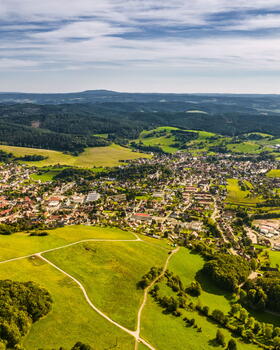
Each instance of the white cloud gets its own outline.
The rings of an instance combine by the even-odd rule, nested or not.
[[[225,29],[230,30],[251,30],[272,29],[280,29],[280,15],[278,14],[266,14],[264,15],[256,15],[255,17],[247,18],[232,26],[229,26]]]
[[[280,15],[273,14],[263,15],[252,15],[252,10],[260,10],[272,11],[279,7],[279,0],[257,0],[253,1],[243,0],[230,1],[226,0],[195,0],[191,1],[181,0],[108,0],[50,0],[42,2],[37,0],[0,0],[1,28],[11,33],[12,41],[7,33],[0,36],[1,61],[0,59],[0,71],[24,70],[59,71],[67,70],[71,71],[96,69],[110,67],[117,70],[119,67],[149,72],[161,69],[162,73],[170,69],[195,70],[205,72],[208,68],[220,71],[238,70],[243,71],[267,71],[280,70],[280,38],[276,33],[267,37],[255,36],[249,32],[258,29],[272,29],[280,28]],[[188,27],[205,26],[196,36],[176,36],[176,26]],[[214,22],[213,15],[231,11],[239,11],[243,14],[241,19],[236,16]],[[249,31],[248,36],[228,35],[231,30]],[[212,26],[215,30],[215,35],[208,36],[206,26]],[[160,35],[148,36],[146,30],[159,30]],[[129,37],[122,35],[135,33]],[[17,30],[22,32],[17,37]]]
[[[24,60],[8,58],[3,58],[1,59],[0,60],[0,69],[4,70],[9,69],[19,69],[24,68],[35,67],[39,64],[35,61],[29,60]]]

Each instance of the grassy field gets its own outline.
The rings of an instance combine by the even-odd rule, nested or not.
[[[78,226],[69,226],[47,231],[50,235],[41,237],[35,236],[30,236],[25,233],[18,233],[8,236],[1,236],[0,245],[0,260],[4,260],[27,255],[68,244],[74,242],[86,239],[136,239],[131,233],[115,228],[107,228],[84,226],[80,225]]]
[[[35,281],[41,286],[45,288],[51,293],[53,300],[53,307],[51,312],[45,317],[33,325],[30,332],[24,342],[25,348],[29,350],[37,350],[40,348],[49,349],[62,347],[69,349],[78,341],[91,344],[96,350],[113,349],[117,341],[118,349],[134,349],[134,342],[133,338],[123,332],[100,316],[88,306],[80,289],[68,278],[49,265],[39,260],[32,261],[29,259],[12,262],[0,266],[0,279],[12,279],[18,281]]]
[[[185,349],[192,350],[221,349],[212,341],[215,337],[218,327],[216,324],[207,321],[205,317],[201,316],[197,313],[184,311],[182,317],[178,318],[169,314],[163,314],[161,306],[160,308],[149,295],[146,307],[144,308],[142,321],[141,336],[152,344],[158,350],[167,350],[165,349],[180,350]],[[185,316],[189,318],[194,318],[198,327],[202,327],[202,332],[200,333],[192,327],[186,327],[182,319]],[[252,350],[259,349],[251,344],[245,344],[238,341],[238,350]],[[230,333],[226,330],[222,329],[222,333],[224,334],[227,341],[231,338]]]
[[[104,147],[98,147],[88,148],[77,157],[57,151],[40,149],[20,147],[0,145],[0,150],[10,153],[17,157],[21,157],[25,155],[41,155],[49,158],[36,162],[22,162],[26,164],[38,167],[42,167],[60,164],[61,165],[73,166],[77,167],[90,168],[94,166],[101,166],[108,167],[120,165],[122,160],[131,160],[139,158],[149,158],[152,156],[142,153],[134,152],[130,149],[117,145],[112,145]]]
[[[138,141],[142,141],[144,145],[149,146],[157,146],[161,148],[164,152],[169,153],[176,153],[179,149],[171,145],[175,144],[175,139],[170,130],[179,130],[179,128],[165,126],[167,127],[159,127],[155,129],[147,131],[143,131],[140,135]],[[191,130],[185,130],[183,131],[197,133],[198,138],[187,143],[195,149],[196,149],[198,144],[202,142],[207,142],[207,139],[217,135],[213,133],[203,131]],[[160,136],[155,135],[152,133],[159,132],[163,132],[164,130],[165,134]]]
[[[168,249],[161,249],[157,246],[142,242],[102,242],[102,244],[98,243],[88,243],[44,254],[47,258],[58,266],[72,275],[76,278],[85,286],[90,298],[96,306],[114,320],[126,327],[130,329],[135,329],[138,310],[143,297],[143,290],[136,287],[137,283],[145,273],[149,271],[152,266],[162,267],[167,257]]]
[[[214,349],[218,347],[213,340],[219,327],[215,324],[208,321],[206,317],[201,316],[196,312],[182,310],[183,315],[179,318],[172,315],[163,313],[163,310],[149,295],[147,303],[143,311],[141,336],[152,344],[158,350],[164,350],[166,349],[179,350],[183,349],[196,350]],[[170,261],[168,269],[180,277],[184,285],[186,286],[195,280],[197,272],[200,270],[204,263],[203,259],[198,254],[193,254],[188,250],[181,247],[179,252],[174,255]],[[228,300],[224,297],[220,291],[207,280],[202,281],[199,277],[201,284],[204,289],[200,297],[192,299],[200,300],[202,304],[210,306],[210,311],[216,308],[227,312],[230,308]],[[183,317],[194,318],[198,327],[203,328],[200,334],[194,327],[186,327]],[[169,296],[174,295],[170,288],[166,286],[164,282],[160,282],[160,296]],[[256,347],[242,343],[238,341],[238,349],[243,350],[258,349]],[[231,335],[226,329],[221,329],[227,341],[230,339]]]
[[[38,181],[45,182],[52,181],[55,176],[59,174],[62,170],[61,168],[59,169],[57,169],[49,170],[41,174],[33,174],[31,175],[31,179],[36,180],[34,181]]]
[[[262,202],[262,199],[258,197],[252,197],[250,193],[250,191],[246,190],[247,191],[242,191],[238,183],[238,179],[228,179],[227,182],[227,187],[228,195],[227,193],[226,203],[232,204],[235,205],[251,206],[255,206],[256,203],[258,203]]]
[[[269,177],[280,177],[280,169],[273,169],[269,171],[266,175]]]
[[[157,128],[152,130],[146,131],[141,132],[141,133],[138,140],[135,141],[142,141],[144,145],[149,146],[157,146],[161,148],[164,152],[169,153],[174,153],[178,151],[178,148],[174,147],[172,147],[172,144],[176,142],[174,138],[170,132],[172,130],[178,130],[178,128],[172,127],[159,127]],[[166,135],[162,136],[156,136],[152,134],[155,132],[161,132],[164,131]]]
[[[268,250],[269,253],[269,257],[272,267],[276,267],[276,265],[279,265],[280,267],[280,252],[278,251],[276,251]]]
[[[184,286],[187,287],[189,284],[197,279],[200,283],[203,290],[201,295],[199,298],[195,298],[196,301],[200,300],[202,305],[206,305],[212,310],[216,308],[221,310],[226,313],[230,310],[230,305],[229,301],[230,295],[226,293],[218,288],[208,279],[204,275],[200,274],[197,275],[198,271],[202,268],[204,264],[204,260],[199,254],[195,254],[191,252],[185,248],[181,248],[179,252],[171,259],[169,266],[169,270],[180,277]]]
[[[241,142],[243,143],[235,144],[228,144],[227,147],[230,151],[234,152],[239,153],[253,154],[261,152],[262,149],[260,145],[259,145],[254,142]]]

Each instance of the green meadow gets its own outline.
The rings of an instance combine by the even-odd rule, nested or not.
[[[148,130],[142,132],[139,137],[136,141],[141,141],[144,145],[149,146],[157,146],[161,148],[164,152],[169,153],[176,153],[179,149],[172,145],[176,142],[174,137],[171,132],[173,130],[180,130],[179,128],[166,126],[164,127],[159,127],[152,130],[146,131]],[[196,149],[198,144],[202,142],[207,143],[207,139],[212,137],[217,136],[216,134],[204,131],[192,130],[182,130],[184,131],[197,133],[198,137],[196,140],[190,141],[187,144]],[[158,132],[164,132],[164,135],[156,136],[158,135],[154,134]]]
[[[185,248],[180,248],[179,252],[171,259],[168,269],[174,273],[174,274],[179,276],[184,286],[187,287],[192,281],[198,280],[201,285],[203,290],[201,294],[198,298],[195,298],[196,301],[200,301],[202,305],[207,305],[212,312],[216,307],[226,313],[230,310],[230,294],[224,293],[226,292],[218,288],[208,279],[203,274],[199,274],[199,270],[201,270],[204,264],[203,258],[198,254],[193,253]]]
[[[54,248],[82,240],[93,239],[129,239],[134,240],[135,236],[128,232],[115,228],[106,227],[106,228],[78,225],[73,226],[68,226],[52,230],[46,230],[50,234],[47,236],[30,236],[26,233],[16,233],[9,236],[1,236],[0,243],[0,261],[1,261],[27,255]]]
[[[214,341],[219,326],[203,317],[198,312],[182,310],[182,317],[176,317],[170,314],[163,313],[163,309],[157,304],[151,296],[148,296],[148,300],[143,312],[141,332],[141,336],[152,344],[157,349],[163,350],[167,349],[182,350],[180,349],[196,350],[215,349],[217,346]],[[210,308],[210,313],[214,308],[219,309],[225,312],[229,311],[230,307],[229,301],[220,290],[204,277],[197,274],[204,264],[203,258],[197,254],[193,254],[187,249],[181,247],[179,251],[171,258],[168,269],[179,276],[185,287],[198,278],[202,286],[203,290],[200,298],[188,297],[195,302],[200,301],[202,305],[208,305]],[[175,295],[163,281],[159,283],[161,296],[168,296]],[[199,332],[196,328],[186,326],[183,320],[183,317],[194,318],[199,329],[200,326],[203,332]],[[237,341],[239,350],[244,350],[257,349],[257,347]],[[230,332],[225,329],[221,329],[227,342],[231,337]]]
[[[253,207],[258,203],[262,202],[262,198],[252,196],[252,195],[249,190],[243,191],[240,187],[237,179],[228,179],[227,182],[227,194],[226,203],[228,204],[246,206],[251,206]]]
[[[152,266],[162,267],[167,257],[168,249],[161,249],[157,246],[153,246],[144,242],[102,242],[101,244],[97,243],[87,243],[70,247],[57,251],[46,253],[45,257],[76,278],[84,285],[93,303],[115,321],[130,329],[135,329],[136,325],[137,313],[143,297],[143,290],[136,288],[137,283],[145,273],[149,271]]]
[[[159,350],[167,350],[165,349],[180,350],[184,349],[193,350],[199,350],[222,349],[218,347],[214,341],[218,327],[216,324],[208,321],[205,317],[201,316],[196,312],[183,311],[183,315],[179,318],[169,314],[164,314],[161,307],[155,303],[151,296],[148,296],[148,301],[144,309],[143,314],[141,332],[141,336]],[[202,328],[202,332],[199,334],[196,328],[186,326],[182,318],[185,318],[183,317],[194,318],[197,325]],[[251,344],[245,344],[238,341],[238,350],[252,350],[259,348]],[[226,342],[231,338],[231,334],[226,329],[220,329],[225,336]]]
[[[61,165],[78,167],[87,168],[91,168],[95,166],[100,167],[111,167],[120,165],[122,161],[143,158],[150,158],[150,155],[143,153],[135,152],[128,148],[127,148],[114,144],[109,146],[88,148],[78,156],[75,156],[57,151],[41,149],[30,148],[0,145],[0,150],[10,153],[17,157],[21,157],[25,155],[41,155],[47,157],[45,160],[32,162],[22,162],[22,163],[38,167],[42,167],[56,165],[60,164]]]
[[[69,278],[62,274],[54,268],[41,260],[24,259],[24,260],[11,262],[0,266],[0,279],[11,279],[17,281],[28,281],[32,280],[48,290],[51,294],[53,299],[53,304],[51,312],[45,317],[33,325],[30,332],[25,339],[23,344],[27,350],[49,349],[62,347],[69,349],[78,341],[90,344],[97,350],[112,349],[117,345],[119,349],[134,349],[134,339],[129,335],[113,325],[106,320],[89,307],[79,287]]]
[[[260,153],[262,150],[261,146],[257,144],[254,142],[241,142],[243,143],[233,144],[227,144],[227,149],[233,152],[240,153],[251,154]]]
[[[266,175],[269,177],[280,177],[280,169],[273,169],[269,171]]]

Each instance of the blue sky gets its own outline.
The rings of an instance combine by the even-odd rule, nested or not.
[[[280,93],[280,0],[234,0],[160,0],[48,0],[43,2],[36,0],[0,0],[0,67],[1,91],[52,92],[77,91],[92,89],[110,89],[119,91],[174,92]]]

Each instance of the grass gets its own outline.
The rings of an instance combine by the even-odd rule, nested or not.
[[[260,145],[257,144],[253,142],[241,142],[243,143],[235,144],[228,144],[227,147],[230,151],[234,152],[239,153],[253,154],[261,152],[262,149],[261,149]]]
[[[273,169],[269,171],[266,175],[269,177],[280,177],[280,169]]]
[[[195,312],[191,312],[183,311],[183,316],[178,318],[169,314],[163,314],[161,306],[160,308],[149,295],[146,307],[144,308],[142,321],[141,336],[152,344],[158,350],[167,350],[165,349],[180,350],[184,349],[193,350],[220,349],[213,341],[216,335],[218,327],[216,324],[210,322],[204,317]],[[192,327],[186,327],[182,319],[185,316],[189,318],[194,318],[198,327],[202,327],[202,332],[198,334],[197,330]],[[249,350],[256,349],[258,348],[251,344],[245,344],[238,341],[238,350]],[[227,341],[232,337],[227,330],[221,329]]]
[[[79,225],[74,225],[47,231],[50,235],[41,237],[35,236],[30,236],[25,233],[18,233],[8,236],[1,236],[0,243],[0,261],[27,255],[57,247],[81,240],[88,239],[136,239],[131,233],[115,228],[109,228],[94,227]]]
[[[41,149],[30,148],[1,145],[0,150],[10,153],[17,157],[21,157],[25,155],[41,155],[49,158],[44,160],[35,162],[22,162],[22,163],[38,167],[52,166],[57,164],[71,166],[86,168],[90,168],[94,166],[101,167],[101,166],[108,167],[121,165],[122,161],[140,158],[149,158],[152,156],[142,153],[134,152],[130,149],[114,144],[109,146],[88,148],[78,156],[74,156],[57,151]]]
[[[163,266],[166,259],[168,250],[142,242],[123,242],[91,243],[93,242],[67,248],[57,251],[46,253],[45,256],[55,264],[75,277],[84,285],[91,299],[96,306],[114,320],[126,327],[130,329],[135,329],[136,325],[137,313],[143,297],[143,290],[135,287],[144,274],[148,272],[152,266]]]
[[[226,203],[237,205],[251,206],[255,206],[256,203],[259,203],[263,200],[259,197],[254,197],[251,195],[249,190],[243,191],[241,189],[238,183],[238,179],[228,179],[227,182],[227,187],[228,195],[227,193]]]
[[[230,304],[229,302],[230,294],[228,294],[224,291],[216,287],[207,277],[197,272],[203,268],[204,262],[203,258],[199,254],[195,254],[185,248],[180,248],[180,250],[171,260],[169,266],[169,270],[180,277],[184,286],[187,287],[192,281],[198,280],[201,285],[203,290],[199,298],[194,298],[196,302],[200,301],[203,306],[206,305],[210,308],[210,312],[217,308],[221,310],[226,313],[230,310]]]
[[[56,170],[50,170],[45,172],[41,174],[33,174],[31,175],[31,179],[36,180],[34,181],[38,181],[45,182],[52,181],[54,177],[60,173],[62,169],[58,169]]]
[[[159,146],[164,152],[169,153],[174,153],[178,151],[178,148],[171,146],[175,143],[175,139],[170,130],[180,130],[179,128],[166,126],[164,127],[159,127],[155,129],[147,131],[143,131],[140,135],[138,141],[142,141],[144,145],[149,146]],[[188,132],[193,132],[198,134],[198,138],[195,140],[187,143],[191,145],[193,144],[196,149],[196,143],[209,139],[209,138],[217,135],[213,133],[203,131],[191,130],[182,130]],[[165,130],[165,135],[159,136],[153,135],[154,132],[161,132]]]
[[[152,344],[156,349],[161,350],[169,349],[176,350],[186,349],[193,350],[215,349],[217,347],[213,340],[215,337],[218,327],[215,323],[208,321],[206,317],[201,316],[196,312],[181,310],[183,315],[179,318],[172,315],[163,313],[163,309],[148,295],[148,301],[143,311],[141,332],[141,336]],[[200,270],[204,263],[203,259],[198,254],[193,254],[185,248],[181,247],[178,253],[171,258],[168,269],[180,277],[185,286],[195,280],[197,272]],[[209,281],[202,283],[202,287],[206,289],[199,298],[203,306],[208,305],[212,309],[217,308],[225,312],[229,310],[229,302],[216,287],[212,286],[209,292]],[[197,325],[202,328],[202,332],[198,333],[193,327],[186,327],[183,318],[185,317],[194,318]],[[168,296],[175,295],[162,281],[160,284],[160,296],[164,295]],[[257,349],[256,347],[242,343],[238,341],[238,350],[244,350]],[[224,334],[227,342],[231,337],[230,332],[222,328],[222,333]]]
[[[174,153],[178,151],[178,148],[174,147],[172,147],[172,145],[175,141],[174,136],[169,132],[172,130],[178,130],[178,128],[172,127],[159,127],[157,128],[149,131],[145,131],[141,132],[141,133],[138,140],[136,141],[142,141],[144,145],[149,146],[157,146],[161,148],[164,152],[169,153]],[[164,131],[166,132],[164,136],[154,136],[153,133],[159,131]]]
[[[279,251],[275,251],[269,250],[269,257],[272,267],[276,267],[276,265],[279,265],[280,267],[280,253]]]
[[[91,345],[94,349],[101,350],[114,348],[117,340],[118,349],[134,349],[134,339],[107,321],[90,308],[78,286],[70,279],[49,265],[41,261],[34,262],[29,259],[25,259],[1,265],[0,270],[0,279],[11,279],[17,281],[34,281],[42,287],[46,288],[51,294],[53,299],[53,307],[51,312],[45,317],[33,325],[30,332],[24,340],[24,347],[29,350],[36,350],[40,348],[49,349],[62,347],[68,349],[72,348],[78,340]]]

